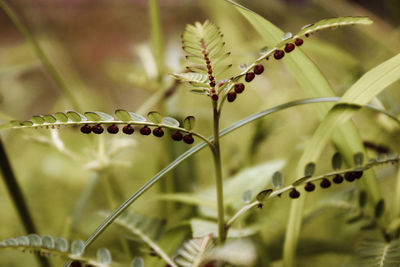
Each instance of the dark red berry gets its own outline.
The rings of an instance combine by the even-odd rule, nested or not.
[[[82,265],[80,261],[76,261],[76,260],[72,262],[71,261],[70,267],[82,267]]]
[[[238,83],[234,85],[234,91],[238,94],[242,93],[244,91],[245,87],[243,83]]]
[[[103,128],[100,124],[97,124],[92,127],[92,132],[96,134],[100,134],[103,133],[104,129]]]
[[[303,44],[303,40],[301,38],[297,38],[295,41],[295,45],[297,46],[301,46]]]
[[[227,98],[228,102],[233,102],[236,98],[237,94],[236,93],[232,91],[233,92],[229,92],[227,95]]]
[[[262,64],[258,64],[254,66],[253,70],[256,75],[259,75],[263,73],[264,71],[264,66]]]
[[[321,188],[329,188],[331,186],[331,182],[326,178],[324,178],[321,182],[320,184]]]
[[[295,199],[299,198],[300,196],[300,194],[294,187],[290,192],[289,194],[290,198]]]
[[[213,81],[212,81],[209,83],[210,87],[215,87],[216,83]]]
[[[213,67],[209,64],[207,64],[207,69],[211,70],[212,68]]]
[[[215,80],[214,76],[211,75],[208,77],[210,81],[214,81]]]
[[[174,132],[171,136],[173,140],[177,141],[181,141],[183,137],[182,133],[179,131],[175,131],[177,132]]]
[[[157,137],[162,137],[164,134],[164,132],[161,127],[160,127],[153,129],[153,135]]]
[[[145,126],[140,129],[140,133],[143,135],[150,135],[151,133],[151,129],[147,126]]]
[[[282,50],[276,50],[274,53],[274,58],[278,60],[283,58],[285,54],[286,53]]]
[[[315,187],[315,185],[313,183],[309,182],[307,182],[304,188],[307,192],[311,192],[314,191]]]
[[[219,95],[214,94],[211,96],[212,100],[217,101],[219,97],[217,96]]]
[[[344,179],[349,182],[353,182],[356,178],[356,175],[355,177],[354,172],[347,172],[346,174],[345,172]]]
[[[123,127],[123,133],[130,135],[134,133],[134,129],[131,125],[127,125]]]
[[[212,70],[208,70],[207,74],[208,72],[208,74],[212,74]]]
[[[85,124],[85,125],[80,128],[82,129],[80,129],[82,133],[87,134],[91,133],[92,129],[92,127],[87,124]]]
[[[117,134],[119,130],[118,126],[117,126],[114,124],[113,124],[109,126],[108,127],[107,129],[108,133],[113,134]]]
[[[246,82],[250,82],[255,78],[255,74],[253,72],[249,72],[248,73],[247,72],[245,76],[245,80]]]
[[[183,137],[183,141],[187,144],[192,144],[194,142],[194,138],[193,138],[192,134],[188,134],[184,136]]]
[[[363,171],[355,171],[353,175],[354,175],[355,179],[360,179],[362,177],[363,173]]]
[[[344,179],[343,178],[341,175],[338,174],[336,175],[335,176],[332,180],[335,184],[339,184],[343,182]]]
[[[295,49],[295,45],[291,43],[287,43],[284,49],[284,51],[288,53],[294,50]]]

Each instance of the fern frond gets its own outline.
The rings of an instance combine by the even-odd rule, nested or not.
[[[395,240],[388,243],[379,240],[375,240],[369,239],[370,240],[365,240],[360,244],[358,249],[360,264],[360,266],[365,267],[389,267],[400,266],[400,240]]]
[[[36,234],[28,234],[30,235],[14,238],[10,238],[0,241],[0,249],[15,249],[23,252],[27,251],[32,252],[36,252],[42,256],[46,256],[54,255],[59,256],[67,260],[75,261],[93,266],[104,267],[111,266],[111,255],[108,249],[100,248],[97,252],[97,261],[83,256],[84,250],[84,243],[80,240],[75,240],[71,242],[70,247],[66,239],[59,237],[54,239],[53,237],[46,235],[42,237]]]
[[[223,36],[217,26],[207,20],[203,23],[197,22],[193,25],[187,25],[187,26],[182,36],[183,49],[190,55],[185,56],[189,65],[187,68],[190,72],[189,74],[198,74],[206,77],[206,82],[202,78],[200,82],[195,76],[184,75],[186,74],[171,74],[174,78],[191,83],[191,85],[205,87],[207,91],[214,89],[216,85],[216,82],[225,71],[230,68],[225,65],[219,63],[231,54],[225,51],[225,42],[223,42]],[[203,86],[205,82],[207,86]]]
[[[124,214],[119,217],[115,220],[115,224],[122,227],[126,229],[136,237],[137,237],[148,246],[167,263],[171,266],[177,267],[171,258],[158,246],[154,240],[159,238],[164,230],[165,222],[142,215],[125,212]],[[111,214],[103,212],[103,215],[108,216]]]
[[[108,126],[113,125],[132,125],[149,126],[162,128],[166,128],[172,130],[194,135],[202,139],[211,145],[208,139],[191,129],[187,129],[184,127],[180,127],[179,121],[171,117],[163,117],[157,112],[153,111],[148,113],[147,118],[139,114],[120,109],[115,111],[115,119],[113,116],[103,112],[97,111],[91,111],[81,114],[75,111],[58,112],[53,114],[39,115],[32,116],[31,120],[21,121],[13,120],[6,124],[0,125],[0,130],[11,129],[40,128],[58,128],[62,126],[83,125],[104,125]],[[198,81],[205,78],[198,75],[192,75],[188,74],[186,79],[190,79],[190,77],[195,77]]]
[[[287,44],[292,43],[290,44],[296,43],[296,39],[302,41],[302,38],[306,37],[321,30],[328,29],[332,29],[343,26],[354,25],[368,25],[373,23],[372,20],[367,17],[339,17],[337,18],[324,19],[314,23],[303,26],[301,30],[295,34],[287,33],[283,36],[281,41],[272,47],[268,49],[269,48],[264,48],[261,56],[254,60],[255,61],[251,64],[239,74],[231,78],[227,83],[230,86],[226,86],[223,90],[225,93],[230,91],[235,83],[253,69],[255,65],[259,64],[260,62],[273,56],[275,52],[279,50],[283,50]]]
[[[204,237],[192,239],[184,243],[181,248],[179,248],[175,257],[174,256],[174,260],[179,266],[186,267],[200,267],[207,257],[214,245],[213,244],[212,235],[208,235]]]

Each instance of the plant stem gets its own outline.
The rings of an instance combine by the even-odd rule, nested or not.
[[[162,30],[160,15],[159,0],[149,0],[148,3],[151,31],[152,51],[156,62],[157,70],[157,81],[161,84],[164,74],[164,50]]]
[[[399,166],[397,173],[397,179],[395,189],[395,198],[394,207],[393,218],[400,217],[400,168]]]
[[[34,224],[32,217],[30,213],[22,191],[17,181],[13,171],[1,139],[0,140],[0,167],[3,179],[9,192],[13,202],[16,207],[18,214],[25,229],[27,234],[34,233],[38,233]],[[40,256],[41,255],[36,255],[38,260],[43,267],[49,267],[50,265],[49,261],[45,258]]]
[[[216,101],[213,101],[213,123],[214,121],[213,134],[214,139],[213,142],[213,147],[212,152],[214,161],[216,180],[217,201],[218,219],[218,242],[220,246],[225,242],[226,236],[224,216],[224,212],[223,189],[223,183],[222,170],[220,149],[219,136],[219,121],[220,113],[218,110]]]
[[[80,106],[77,100],[58,71],[50,61],[44,52],[35,38],[31,34],[15,13],[5,1],[0,0],[0,7],[18,29],[28,42],[46,69],[53,78],[56,83],[70,103],[74,109],[81,111]]]

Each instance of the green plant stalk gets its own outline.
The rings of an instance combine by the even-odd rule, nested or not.
[[[220,148],[219,135],[219,124],[220,112],[218,109],[216,101],[213,101],[213,138],[214,136],[212,151],[214,162],[216,181],[217,208],[218,216],[218,244],[221,245],[225,242],[226,236],[224,214],[224,209],[223,188],[223,184],[222,169]]]
[[[18,29],[28,42],[48,72],[53,78],[56,83],[62,92],[71,104],[74,109],[81,111],[80,105],[70,89],[68,87],[66,83],[60,74],[55,67],[50,61],[46,55],[36,39],[31,34],[22,22],[15,13],[5,1],[0,0],[0,7],[10,19],[13,23]]]
[[[392,219],[399,217],[400,217],[400,168],[398,168],[397,175],[396,185],[395,190],[395,199],[393,213],[393,217]]]
[[[0,140],[0,166],[3,179],[9,192],[18,214],[27,234],[38,233],[31,215],[23,193],[18,183],[13,171],[1,139]],[[50,265],[49,261],[45,258],[39,255],[36,256],[42,267],[49,267]]]
[[[164,75],[164,50],[163,39],[160,15],[159,0],[149,0],[148,3],[150,23],[150,28],[152,45],[153,55],[155,59],[158,73],[157,74],[157,79],[159,83],[161,83]]]

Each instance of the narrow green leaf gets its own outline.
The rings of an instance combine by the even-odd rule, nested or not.
[[[268,190],[264,190],[259,193],[258,193],[256,197],[257,201],[261,202],[270,195],[273,191],[272,189],[266,189]]]
[[[252,190],[247,190],[243,192],[241,196],[241,198],[243,202],[243,203],[247,204],[248,203],[252,200]]]
[[[84,115],[88,120],[89,121],[101,121],[101,117],[97,114],[94,112],[85,112]]]
[[[63,252],[69,251],[68,250],[68,242],[63,238],[59,237],[55,239],[55,248],[60,251]]]
[[[147,116],[150,121],[154,123],[158,123],[157,124],[161,123],[162,119],[162,117],[159,112],[154,111],[152,111],[148,113]]]
[[[28,237],[30,246],[37,247],[43,246],[42,245],[42,240],[40,236],[36,234],[30,234],[26,237]]]
[[[313,176],[315,172],[316,166],[314,162],[312,162],[308,163],[305,167],[304,172],[304,176],[309,177]]]
[[[303,177],[293,182],[292,185],[293,186],[295,187],[304,183],[310,178],[310,176],[306,176],[304,177]]]
[[[114,119],[114,117],[110,115],[103,112],[97,111],[91,111],[89,112],[85,112],[84,114],[87,119],[87,120],[92,121],[113,121]]]
[[[378,201],[375,207],[375,212],[374,214],[375,218],[379,218],[383,215],[385,208],[385,203],[383,199],[379,200],[381,201]]]
[[[48,115],[44,115],[42,116],[46,123],[55,123],[57,121],[55,117],[53,115],[47,114]]]
[[[195,125],[195,117],[193,116],[188,116],[184,119],[183,123],[183,127],[187,130],[189,131],[193,129]]]
[[[205,86],[206,87],[208,86],[207,81],[208,83],[208,76],[205,74],[194,72],[189,72],[187,73],[178,73],[170,74],[173,78],[186,82],[191,82],[201,84]]]
[[[207,95],[207,93],[205,89],[191,89],[190,92],[195,94],[206,95]]]
[[[22,246],[29,246],[30,241],[29,240],[27,236],[19,236],[21,237],[17,237],[16,239],[19,245]]]
[[[101,249],[98,249],[96,254],[97,256],[97,262],[101,263],[102,264],[110,264],[112,260],[110,251],[108,249],[104,248],[99,248]]]
[[[174,127],[179,127],[180,123],[175,119],[171,117],[165,117],[163,118],[162,119],[162,124],[163,124]]]
[[[275,190],[281,188],[283,184],[283,176],[281,172],[279,171],[277,171],[273,174],[272,179],[272,185]]]
[[[102,121],[113,121],[115,120],[114,117],[106,113],[99,111],[93,111],[93,113],[94,113],[101,118]]]
[[[358,152],[354,154],[353,157],[354,164],[357,166],[359,166],[363,165],[364,160],[364,156],[363,153],[359,152]]]
[[[363,218],[364,220],[364,214],[361,212],[359,212],[359,213],[346,221],[346,223],[350,224],[358,222],[362,220]]]
[[[20,123],[24,126],[32,126],[33,124],[33,122],[31,121],[24,121]]]
[[[115,112],[116,117],[120,120],[126,122],[128,122],[132,120],[131,116],[130,115],[126,110],[119,109],[118,108]]]
[[[361,190],[363,191],[360,191],[359,196],[359,205],[361,208],[365,207],[365,206],[367,202],[367,192],[365,190]]]
[[[364,74],[343,96],[340,101],[342,103],[354,103],[358,105],[365,105],[390,84],[394,82],[400,78],[400,54],[388,60]],[[310,145],[315,153],[320,154],[332,133],[343,123],[349,120],[356,110],[352,108],[348,109],[347,106],[339,104],[334,107],[326,116],[315,132],[310,142]]]
[[[53,249],[55,247],[55,243],[53,238],[51,236],[47,235],[46,235],[42,237],[42,241],[43,247],[47,248],[48,249]]]
[[[16,127],[21,126],[21,122],[16,120],[13,120],[9,122],[9,125],[12,127]]]
[[[130,267],[143,267],[145,266],[143,258],[139,257],[135,257],[132,261]]]
[[[81,240],[76,240],[72,241],[70,250],[72,255],[77,256],[79,256],[83,254],[84,250],[84,242]]]
[[[67,115],[61,112],[58,112],[54,114],[54,117],[58,120],[56,121],[63,122],[68,122],[68,118]]]
[[[332,158],[332,169],[335,170],[339,170],[341,168],[343,159],[342,158],[341,154],[338,152],[336,152]]]
[[[77,112],[73,111],[67,111],[66,113],[69,119],[74,122],[79,122],[83,120],[86,120],[86,118],[82,115]]]
[[[7,246],[14,247],[18,246],[18,243],[16,239],[12,238],[8,238],[3,241],[6,245]]]
[[[148,120],[143,116],[142,115],[131,112],[129,112],[129,114],[131,117],[133,121],[144,122]]]
[[[40,116],[32,116],[31,121],[36,124],[41,124],[45,123],[45,120]]]

